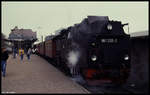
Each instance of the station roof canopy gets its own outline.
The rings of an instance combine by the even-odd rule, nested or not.
[[[131,37],[137,37],[135,38],[142,37],[147,37],[149,35],[148,32],[149,31],[139,31],[141,32],[130,33]]]
[[[10,39],[8,40],[15,41],[24,41],[24,39]]]

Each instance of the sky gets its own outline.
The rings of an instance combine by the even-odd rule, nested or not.
[[[3,33],[8,37],[12,29],[17,25],[19,29],[23,28],[24,29],[31,29],[35,32],[36,30],[37,34],[37,37],[40,41],[42,34],[45,38],[48,35],[50,35],[56,31],[62,28],[66,28],[80,22],[89,15],[100,16],[108,16],[110,20],[119,21],[123,23],[129,23],[129,33],[144,31],[148,31],[149,30],[148,26],[149,22],[148,23],[149,19],[148,10],[149,10],[148,1],[138,2],[126,2],[111,2],[113,1],[105,2],[80,2],[71,1],[69,2],[66,1],[62,2],[33,2],[9,2],[4,1],[1,3],[2,7],[1,11],[2,15],[1,20],[2,33]],[[125,32],[127,33],[127,28],[125,28]]]

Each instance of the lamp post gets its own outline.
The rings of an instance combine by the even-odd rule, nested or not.
[[[43,43],[43,34],[41,37]]]
[[[43,33],[41,36],[41,40],[43,43]],[[43,28],[39,26],[38,28],[39,30]]]

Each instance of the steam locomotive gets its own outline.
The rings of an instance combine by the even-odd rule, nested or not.
[[[43,42],[36,45],[38,51],[36,52],[39,54],[46,57],[47,59],[51,59],[55,61],[54,64],[58,67],[62,69],[65,73],[72,76],[76,75],[80,75],[85,79],[95,80],[96,79],[103,79],[110,80],[114,82],[124,83],[127,79],[129,75],[130,69],[130,35],[126,34],[124,31],[123,27],[128,24],[123,24],[119,21],[110,21],[108,17],[106,16],[89,16],[86,18],[80,23],[61,30],[58,35],[54,35],[49,39]]]

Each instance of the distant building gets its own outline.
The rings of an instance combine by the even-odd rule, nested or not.
[[[31,48],[34,42],[37,41],[37,37],[36,32],[33,32],[32,29],[18,29],[17,25],[14,29],[11,29],[11,33],[9,34],[9,38],[7,38],[11,41],[9,42],[12,42],[12,48],[17,48],[17,49],[21,48],[26,49]]]

